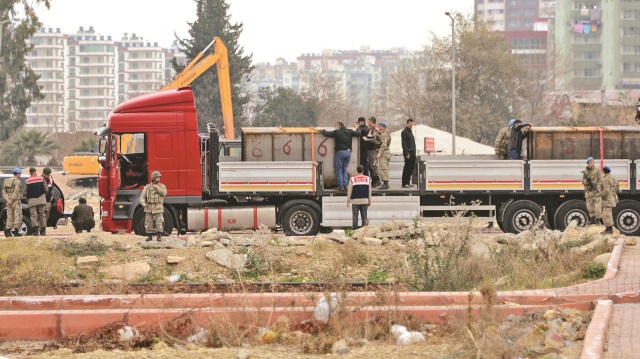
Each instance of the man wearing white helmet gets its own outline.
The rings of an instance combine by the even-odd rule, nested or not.
[[[2,197],[6,200],[7,218],[4,231],[5,237],[17,236],[21,236],[19,231],[22,221],[21,203],[22,193],[20,178],[22,171],[20,168],[13,168],[13,176],[4,180]]]
[[[167,190],[164,184],[160,183],[161,175],[159,171],[154,171],[151,176],[152,182],[144,187],[141,196],[140,203],[145,212],[145,230],[148,236],[146,241],[151,241],[154,233],[157,234],[157,241],[161,241],[163,230],[164,219],[163,215],[164,209],[163,205],[164,199],[167,193]]]

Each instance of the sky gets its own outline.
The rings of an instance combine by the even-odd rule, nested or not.
[[[474,0],[290,0],[226,0],[230,5],[231,22],[241,22],[244,26],[240,39],[246,53],[252,53],[254,63],[273,62],[281,56],[288,61],[295,61],[296,57],[304,53],[320,53],[323,49],[346,50],[358,50],[364,45],[376,50],[404,47],[409,50],[418,50],[428,43],[432,32],[440,36],[450,35],[451,21],[444,13],[448,11],[467,15],[472,13]],[[188,37],[189,22],[195,21],[195,0],[52,0],[50,9],[39,7],[38,16],[45,27],[60,28],[63,33],[74,34],[82,25],[86,29],[92,25],[98,34],[110,35],[118,41],[124,33],[135,33],[146,41],[155,42],[167,48],[175,38],[174,33],[181,37]]]

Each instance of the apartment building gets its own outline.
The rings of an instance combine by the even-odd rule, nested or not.
[[[83,131],[92,131],[104,124],[110,111],[116,106],[116,62],[117,50],[113,38],[97,33],[91,25],[88,29],[80,27],[77,33],[69,36],[67,43],[67,61],[68,72],[66,101],[68,114],[67,119],[70,132]]]
[[[570,91],[593,90],[611,90],[640,89],[640,0],[621,0],[613,1],[591,0],[567,0],[557,2],[554,36],[555,46],[569,61],[568,69],[563,71],[557,89]]]
[[[65,120],[66,113],[65,108],[65,64],[66,36],[60,32],[60,28],[49,28],[39,28],[30,41],[33,46],[31,53],[27,57],[27,61],[32,70],[40,76],[38,83],[42,88],[41,92],[45,97],[41,100],[32,103],[26,114],[27,120],[26,127],[47,132],[65,132],[69,131],[68,124]]]
[[[123,102],[131,98],[144,94],[156,91],[164,85],[165,81],[165,49],[159,46],[157,42],[151,43],[138,36],[134,32],[130,37],[126,32],[121,40],[117,43],[118,55],[118,103]]]

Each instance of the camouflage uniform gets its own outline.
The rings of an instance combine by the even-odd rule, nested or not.
[[[379,160],[377,159],[377,155],[381,145],[380,133],[375,126],[370,130],[370,136],[368,140],[368,144],[370,145],[369,153],[369,157],[370,175],[373,177],[380,177],[379,170]]]
[[[603,173],[600,168],[594,165],[592,168],[587,167],[584,172],[585,177],[589,177],[595,186],[594,190],[584,177],[582,181],[584,188],[587,208],[589,212],[589,215],[592,221],[595,219],[600,220],[602,217],[602,198],[599,196],[602,189]]]
[[[505,160],[509,159],[508,147],[510,135],[510,130],[508,126],[501,129],[498,134],[495,143],[495,152],[499,160]]]
[[[145,186],[142,192],[140,203],[144,208],[146,214],[145,219],[145,230],[147,234],[156,233],[162,234],[163,230],[164,217],[163,216],[164,207],[163,206],[164,198],[167,194],[167,190],[164,184],[160,183],[155,184],[151,183]],[[153,225],[155,219],[155,229]]]
[[[20,229],[22,221],[21,201],[22,195],[20,178],[12,177],[4,180],[3,194],[2,195],[7,203],[7,218],[5,228],[5,230],[9,230],[13,229],[16,230]],[[8,204],[10,200],[12,204]]]
[[[382,181],[389,181],[389,164],[391,156],[390,150],[391,136],[390,131],[386,130],[381,135],[380,133],[381,146],[379,150],[380,156],[379,169],[380,173],[380,177]]]
[[[603,212],[602,217],[604,221],[605,226],[610,227],[614,226],[612,211],[615,207],[618,201],[617,194],[619,190],[619,184],[615,178],[609,173],[606,173],[603,180],[602,191],[600,194],[602,201]]]

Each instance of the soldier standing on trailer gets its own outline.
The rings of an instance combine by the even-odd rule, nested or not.
[[[582,184],[584,185],[586,204],[589,212],[590,220],[587,224],[600,224],[602,219],[602,199],[600,195],[602,188],[603,174],[599,167],[594,166],[594,157],[590,157],[586,159],[587,166],[583,172]]]
[[[508,152],[511,125],[512,127],[516,121],[515,119],[511,119],[508,123],[508,126],[502,128],[499,132],[496,138],[495,143],[495,155],[497,155],[499,160],[505,160],[509,159],[509,150]]]
[[[602,217],[606,228],[601,234],[613,234],[613,226],[614,224],[612,212],[618,201],[619,183],[611,174],[611,170],[609,166],[604,166],[603,169],[604,175],[602,192],[601,192],[603,212]]]
[[[164,198],[167,194],[167,190],[164,184],[160,183],[161,175],[159,171],[154,171],[152,174],[152,182],[144,187],[141,196],[140,203],[144,209],[145,213],[145,230],[148,236],[146,241],[151,241],[154,233],[157,233],[157,241],[161,241],[163,230],[164,219],[163,215],[164,209],[163,204]]]
[[[389,189],[389,164],[391,156],[390,150],[391,136],[387,128],[387,122],[380,122],[379,126],[381,145],[379,152],[378,150],[377,158],[379,161],[379,165],[380,177],[383,183],[380,189]]]

